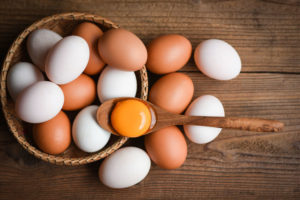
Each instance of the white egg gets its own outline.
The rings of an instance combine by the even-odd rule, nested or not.
[[[86,41],[82,38],[78,36],[68,36],[59,41],[50,51],[48,55],[46,60],[45,71],[49,79],[53,82],[57,84],[65,84],[70,82],[76,79],[83,72],[87,65],[89,58],[89,47]]]
[[[101,165],[99,169],[99,177],[101,182],[108,187],[117,189],[126,188],[134,185],[138,183],[144,179],[147,175],[149,171],[151,166],[151,162],[149,157],[145,151],[136,147],[125,147],[118,150],[105,159]]]
[[[211,95],[203,95],[194,100],[190,105],[187,110],[185,114],[185,115],[194,116],[207,116],[224,117],[225,115],[223,106],[219,99]],[[189,125],[185,125],[184,128],[185,133],[188,138],[193,142],[200,144],[204,144],[210,142],[216,138],[218,136],[222,129],[220,128],[201,126]]]
[[[40,81],[35,83],[24,90],[17,98],[15,108],[18,116],[23,120],[30,123],[41,123],[49,120],[56,116],[60,111],[63,105],[64,101],[64,95],[60,87],[53,83],[49,81]]]
[[[99,99],[102,103],[107,100],[114,98],[121,97],[135,97],[137,90],[137,80],[134,72],[130,71],[125,71],[114,68],[110,66],[107,66],[103,71],[100,76],[97,85],[97,92]]]
[[[17,96],[26,88],[36,82],[45,80],[44,79],[44,77],[41,71],[36,67],[32,64],[27,62],[18,62],[9,69],[7,76],[7,85],[8,91],[13,100],[16,100]]]
[[[90,106],[86,107],[79,112],[76,117],[73,124],[72,129],[72,136],[75,143],[77,147],[83,151],[88,152],[95,152],[103,148],[108,142],[111,135],[112,134],[100,127],[100,126],[97,121],[96,116],[98,106],[94,105]]]
[[[197,46],[194,55],[194,59],[199,70],[206,75],[211,78],[219,80],[229,80],[234,78],[240,74],[241,68],[241,60],[237,52],[231,45],[224,41],[216,39],[210,39],[204,41]]]
[[[33,31],[29,36],[27,40],[27,50],[30,57],[33,63],[37,66],[43,71],[45,71],[45,62],[47,55],[49,51],[58,41],[62,39],[60,35],[53,31],[46,29],[40,29]]]

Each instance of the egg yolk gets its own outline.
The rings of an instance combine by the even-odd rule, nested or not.
[[[146,132],[149,128],[151,124],[151,113],[148,107],[142,102],[138,100],[129,99],[131,100],[126,100],[118,102],[115,106],[111,114],[111,123],[116,132],[123,136],[130,137],[138,137],[146,133]]]

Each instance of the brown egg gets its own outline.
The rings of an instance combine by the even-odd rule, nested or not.
[[[145,65],[147,58],[147,51],[145,46],[141,40],[133,33],[121,28],[116,29],[110,29],[109,31],[105,32],[103,36],[99,39],[98,48],[101,58],[109,65],[116,68],[127,71],[135,71],[141,69]]]
[[[151,89],[149,93],[149,101],[172,113],[182,113],[186,108],[191,101],[193,96],[194,90],[193,82],[190,77],[182,73],[175,72],[177,73],[172,73],[164,76],[155,82]]]
[[[61,88],[64,94],[64,99],[63,110],[67,110],[70,111],[80,109],[85,107],[92,103],[95,100],[96,96],[96,85],[93,79],[88,76],[84,74],[83,74],[78,77],[78,78],[71,82],[63,85],[59,85]]]
[[[89,46],[90,52],[89,62],[88,63],[84,71],[84,73],[91,75],[93,75],[99,73],[103,68],[105,64],[101,58],[98,52],[98,41],[99,39],[103,34],[102,30],[96,25],[92,23],[88,22],[84,22],[84,23],[79,24],[74,30],[72,34],[75,35],[79,36],[85,39]]]
[[[191,56],[192,52],[192,46],[189,40],[183,36],[174,34],[170,34],[166,35],[162,35],[151,41],[147,47],[148,53],[148,59],[146,65],[147,69],[152,72],[158,74],[164,74],[177,71],[185,65],[188,61]]]
[[[145,146],[148,153],[152,161],[162,168],[167,169],[175,169],[179,167],[183,164],[186,159],[187,155],[187,144],[183,135],[179,129],[175,126],[171,126],[152,133],[145,136]]]
[[[34,124],[33,127],[33,138],[38,147],[44,152],[50,154],[59,154],[65,151],[69,146],[71,142],[71,125],[70,121],[67,116],[64,112],[60,111],[55,117],[48,121],[38,124]]]

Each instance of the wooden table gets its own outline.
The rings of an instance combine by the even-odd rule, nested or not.
[[[133,187],[121,190],[108,189],[99,182],[97,172],[100,162],[78,167],[56,166],[37,159],[23,150],[9,131],[2,114],[0,120],[0,199],[136,199],[253,199],[300,199],[300,2],[296,0],[266,0],[262,1],[248,0],[237,1],[221,0],[192,0],[156,1],[138,0],[86,1],[76,0],[60,1],[42,0],[36,1],[2,0],[0,4],[0,32],[1,64],[11,43],[24,28],[40,18],[57,13],[76,11],[92,13],[108,18],[125,28],[135,33],[146,43],[153,38],[163,33],[178,33],[186,36],[192,43],[194,48],[201,41],[211,38],[218,38],[227,41],[235,47],[241,56],[243,67],[239,77],[230,81],[216,81],[203,76],[194,65],[193,58],[181,71],[192,77],[195,87],[195,98],[204,94],[215,95],[223,102],[227,116],[260,117],[281,120],[286,124],[284,131],[279,133],[253,133],[241,131],[223,130],[217,139],[207,145],[199,145],[188,142],[188,157],[183,166],[176,170],[163,170],[153,164],[149,174],[144,181]],[[130,145],[142,145],[143,139],[130,140]]]

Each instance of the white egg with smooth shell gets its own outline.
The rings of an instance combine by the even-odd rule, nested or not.
[[[186,112],[185,115],[194,116],[207,116],[224,117],[225,115],[224,109],[222,104],[219,99],[211,95],[204,95],[197,98],[191,103]],[[221,132],[222,128],[209,127],[205,126],[185,125],[184,126],[184,130],[186,135],[192,142],[200,144],[204,144],[210,142],[216,138],[219,134]]]
[[[8,91],[13,100],[15,101],[18,95],[25,89],[31,85],[39,81],[43,81],[44,77],[42,73],[37,67],[30,63],[26,62],[19,62],[10,67],[10,68],[7,75],[7,85]]]
[[[135,147],[125,147],[118,150],[106,158],[101,165],[99,169],[99,177],[101,182],[108,187],[118,189],[130,187],[142,181],[146,177],[149,172],[151,165],[151,161],[147,153],[143,150],[139,148]]]
[[[46,60],[45,71],[49,79],[53,82],[57,84],[65,84],[70,82],[76,79],[83,72],[86,67],[88,63],[89,57],[89,47],[86,41],[82,38],[78,36],[67,36],[58,42],[50,51],[48,55]]]
[[[132,71],[125,71],[114,68],[110,66],[107,66],[103,71],[100,76],[98,80],[97,87],[97,93],[100,101],[103,103],[103,102],[113,98],[124,97],[135,97],[137,90],[137,80],[134,72]]]
[[[79,112],[76,117],[73,123],[72,130],[72,136],[75,143],[77,147],[83,151],[91,153],[91,152],[95,152],[98,151],[104,147],[108,142],[111,135],[111,133],[101,128],[97,121],[96,116],[97,111],[99,106],[93,105],[90,106],[86,107]]]
[[[211,39],[201,42],[196,48],[194,54],[194,58],[196,65],[200,71],[209,77],[214,79],[221,80],[229,80],[234,78],[238,76],[241,70],[241,60],[237,52],[231,45],[224,41],[216,39]]]
[[[60,87],[54,83],[49,81],[39,81],[30,86],[23,91],[17,98],[15,108],[18,117],[25,121],[29,123],[41,123],[50,120],[58,114],[62,108],[64,101],[64,95]]]
[[[45,62],[47,55],[49,51],[56,43],[62,39],[62,36],[61,36],[57,33],[51,30],[45,29],[38,29],[30,33],[30,34],[27,40],[27,51],[33,63],[37,66],[43,71],[45,71]]]

